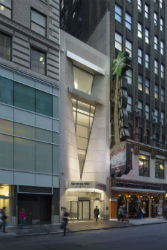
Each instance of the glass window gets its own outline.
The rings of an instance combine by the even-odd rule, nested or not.
[[[130,41],[126,40],[125,41],[125,50],[129,53],[129,57],[132,57],[132,43]]]
[[[57,144],[58,146],[59,144],[59,133],[55,132],[53,132],[53,143]]]
[[[138,101],[138,107],[139,115],[141,116],[143,113],[143,103],[140,101]]]
[[[121,23],[122,23],[122,11],[121,7],[119,7],[116,3],[115,5],[115,20]]]
[[[154,12],[154,25],[157,26],[158,24],[158,16],[156,12]]]
[[[52,143],[52,131],[46,130],[40,128],[36,128],[35,131],[35,133],[36,139],[41,141],[48,142]]]
[[[128,112],[132,112],[132,97],[130,96],[128,96],[127,103],[127,110]]]
[[[158,37],[156,36],[154,36],[154,49],[158,50]]]
[[[52,173],[52,145],[45,143],[36,142],[36,172],[41,173]]]
[[[145,54],[145,68],[149,69],[149,54]]]
[[[142,50],[140,49],[138,49],[138,63],[141,64],[142,64]]]
[[[142,0],[137,0],[137,7],[139,12],[143,11],[142,10]]]
[[[53,114],[53,100],[52,95],[49,94],[39,90],[36,90],[36,112],[39,113],[49,116],[52,116]]]
[[[157,74],[158,74],[158,61],[156,60],[154,60],[154,73]]]
[[[130,69],[126,71],[126,75],[125,76],[127,80],[127,83],[130,85],[132,85],[132,70]]]
[[[150,82],[147,78],[145,81],[145,93],[148,94],[150,93]]]
[[[32,88],[25,85],[21,84],[17,82],[14,82],[14,106],[18,106],[17,107],[32,111],[35,111],[35,89]]]
[[[154,118],[156,123],[158,123],[159,119],[159,113],[158,109],[155,109],[154,112]]]
[[[0,0],[0,14],[1,14],[9,18],[11,18],[11,0]]]
[[[0,102],[2,102],[8,104],[13,105],[13,81],[6,78],[0,76]]]
[[[31,69],[36,72],[44,75],[46,74],[46,54],[33,48],[31,48]]]
[[[147,29],[145,29],[145,41],[148,45],[149,43],[149,30]]]
[[[41,35],[45,36],[46,34],[46,16],[45,16],[42,14],[32,9],[31,10],[31,29],[36,32],[40,34]]]
[[[25,137],[30,139],[34,139],[35,137],[35,129],[34,127],[21,124],[17,123],[14,123],[14,135],[22,137]]]
[[[165,177],[165,169],[164,160],[160,159],[155,159],[155,177],[157,178],[164,179]]]
[[[164,29],[164,21],[161,17],[160,19],[160,30],[163,31]]]
[[[11,37],[3,34],[1,32],[0,34],[0,57],[1,57],[7,60],[11,60]]]
[[[165,70],[164,69],[164,65],[162,63],[160,68],[161,72],[161,78],[164,79]]]
[[[162,41],[160,41],[160,52],[163,56],[164,54],[164,42]]]
[[[2,119],[0,119],[0,133],[4,133],[13,135],[13,122],[11,121],[6,120]]]
[[[142,38],[142,24],[138,23],[138,37],[141,38]]]
[[[0,163],[1,169],[13,169],[13,138],[12,136],[2,135],[0,133]]]
[[[165,102],[165,91],[162,87],[161,90],[161,102]]]
[[[150,174],[149,157],[145,155],[139,155],[139,176],[142,176],[149,177]]]
[[[148,18],[149,16],[149,7],[146,3],[145,5],[145,18]]]
[[[59,98],[57,96],[53,96],[53,117],[58,118],[59,118]]]
[[[143,79],[142,75],[138,75],[138,90],[142,91],[143,89]]]
[[[127,29],[132,30],[132,17],[127,13],[125,13],[125,26]]]
[[[150,109],[148,105],[145,105],[145,114],[146,120],[149,120]]]
[[[27,140],[15,137],[14,140],[14,169],[25,171],[34,171],[35,169],[35,145],[34,141]]]
[[[161,8],[163,7],[163,0],[159,0],[160,9]]]
[[[53,174],[59,174],[59,154],[60,156],[59,147],[58,146],[53,146]]]
[[[155,99],[158,99],[159,97],[159,89],[158,85],[155,85],[154,88],[154,95]]]
[[[92,90],[93,78],[94,76],[91,74],[83,70],[76,67],[73,67],[74,79],[74,88],[79,90],[89,95],[90,95]]]
[[[122,51],[122,36],[117,33],[115,33],[115,48],[119,50],[120,51]]]
[[[162,126],[165,126],[165,113],[163,112],[161,112],[161,122]]]

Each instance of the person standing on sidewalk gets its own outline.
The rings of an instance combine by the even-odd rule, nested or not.
[[[96,205],[96,208],[94,210],[94,214],[96,221],[97,222],[99,215],[99,209]]]
[[[63,219],[63,228],[64,232],[63,230],[63,236],[66,236],[66,233],[68,221],[69,214],[66,209],[67,208],[64,208]]]
[[[1,215],[2,225],[2,229],[3,233],[6,233],[6,221],[7,217],[6,212],[6,207],[3,207],[1,211]]]
[[[19,216],[21,228],[23,228],[23,227],[25,224],[26,216],[25,209],[22,208],[19,214]]]

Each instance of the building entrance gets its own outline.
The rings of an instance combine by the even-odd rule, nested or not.
[[[71,201],[70,204],[70,218],[73,220],[90,220],[90,201],[88,200],[81,200],[77,201]]]

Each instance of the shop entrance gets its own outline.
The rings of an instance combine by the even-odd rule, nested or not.
[[[81,200],[77,201],[71,201],[70,204],[70,216],[72,220],[90,220],[90,201],[88,200]]]

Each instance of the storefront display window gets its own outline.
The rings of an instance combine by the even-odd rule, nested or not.
[[[0,185],[0,209],[3,209],[1,208],[6,207],[6,212],[8,217],[7,222],[9,223],[10,207],[10,189],[9,185]]]

